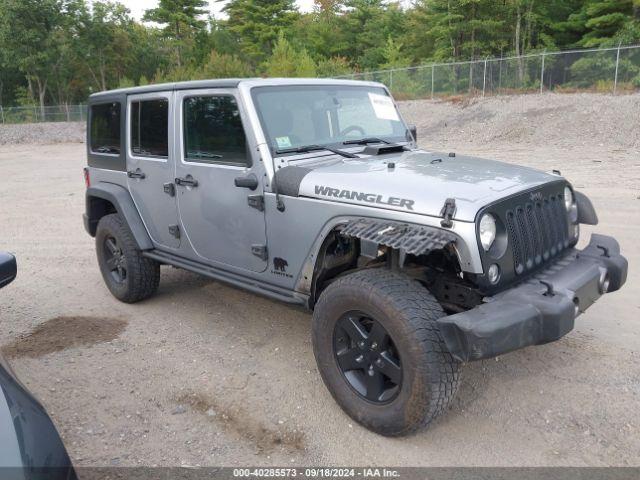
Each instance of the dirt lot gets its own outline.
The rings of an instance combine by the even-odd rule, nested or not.
[[[77,143],[50,145],[5,145],[0,147],[0,249],[17,253],[20,277],[2,292],[0,340],[21,380],[40,398],[53,417],[77,465],[306,465],[311,464],[472,466],[640,465],[640,194],[640,147],[637,142],[640,97],[581,97],[537,100],[502,99],[471,105],[432,104],[428,102],[404,104],[405,114],[419,124],[421,140],[426,147],[495,157],[544,169],[558,168],[592,199],[602,220],[596,230],[616,236],[630,262],[630,276],[624,289],[601,300],[579,319],[575,330],[561,341],[465,366],[462,386],[451,411],[429,430],[407,438],[389,439],[374,435],[351,421],[332,400],[316,370],[310,343],[310,314],[180,270],[164,267],[159,295],[136,306],[119,303],[106,290],[97,267],[92,240],[82,228],[84,145]],[[630,109],[631,116],[619,118],[621,108]],[[545,124],[545,135],[535,130]],[[630,132],[621,138],[616,132]]]

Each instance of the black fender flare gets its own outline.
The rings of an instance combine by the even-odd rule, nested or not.
[[[149,250],[154,248],[153,243],[131,196],[128,190],[120,185],[104,182],[100,182],[86,189],[86,202],[85,227],[91,236],[95,236],[98,222],[103,215],[96,211],[93,199],[97,198],[105,200],[111,203],[119,214],[124,218],[133,235],[139,249],[142,250]]]
[[[578,210],[578,223],[590,225],[598,225],[598,218],[594,207],[592,203],[588,197],[584,194],[575,190],[574,193]]]

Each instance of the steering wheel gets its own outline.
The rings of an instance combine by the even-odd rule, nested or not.
[[[365,132],[363,128],[359,126],[355,125],[351,125],[340,132],[340,136],[346,136],[350,133],[354,131],[358,131],[363,137],[365,136]]]

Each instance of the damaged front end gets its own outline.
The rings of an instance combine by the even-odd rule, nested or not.
[[[375,253],[380,245],[397,250],[403,255],[424,255],[434,250],[439,250],[450,244],[456,244],[457,236],[451,232],[433,227],[390,221],[366,218],[359,218],[350,222],[342,228],[340,233],[345,236],[360,239],[362,254],[372,258],[378,257]]]
[[[358,269],[371,268],[389,268],[393,270],[399,270],[418,281],[431,291],[448,313],[460,312],[478,305],[482,300],[482,296],[475,286],[467,279],[462,271],[457,245],[462,241],[455,233],[441,228],[395,221],[363,217],[352,219],[341,225],[329,234],[318,254],[312,288],[312,298],[317,298],[319,294],[329,283],[342,274]]]
[[[557,340],[573,329],[575,318],[583,312],[604,294],[618,290],[626,282],[628,262],[621,254],[618,242],[611,237],[594,234],[588,246],[582,250],[572,249],[537,274],[521,284],[485,299],[485,303],[473,309],[439,319],[439,326],[449,351],[458,361],[469,361],[490,358],[527,346],[542,344]]]

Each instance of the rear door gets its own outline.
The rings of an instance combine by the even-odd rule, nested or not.
[[[127,163],[128,185],[134,201],[142,217],[144,223],[156,247],[167,249],[176,249],[180,247],[180,237],[174,181],[175,158],[174,151],[173,92],[129,95],[127,105]]]
[[[249,205],[248,196],[262,196],[262,174],[261,165],[253,165],[249,144],[256,141],[247,138],[244,126],[247,122],[235,90],[215,89],[176,92],[176,107],[179,112],[181,135],[180,156],[176,163],[177,196],[181,223],[197,260],[250,271],[261,272],[267,268],[265,220],[263,208],[255,208]],[[251,187],[236,186],[235,181],[240,178],[253,180],[256,184]]]

